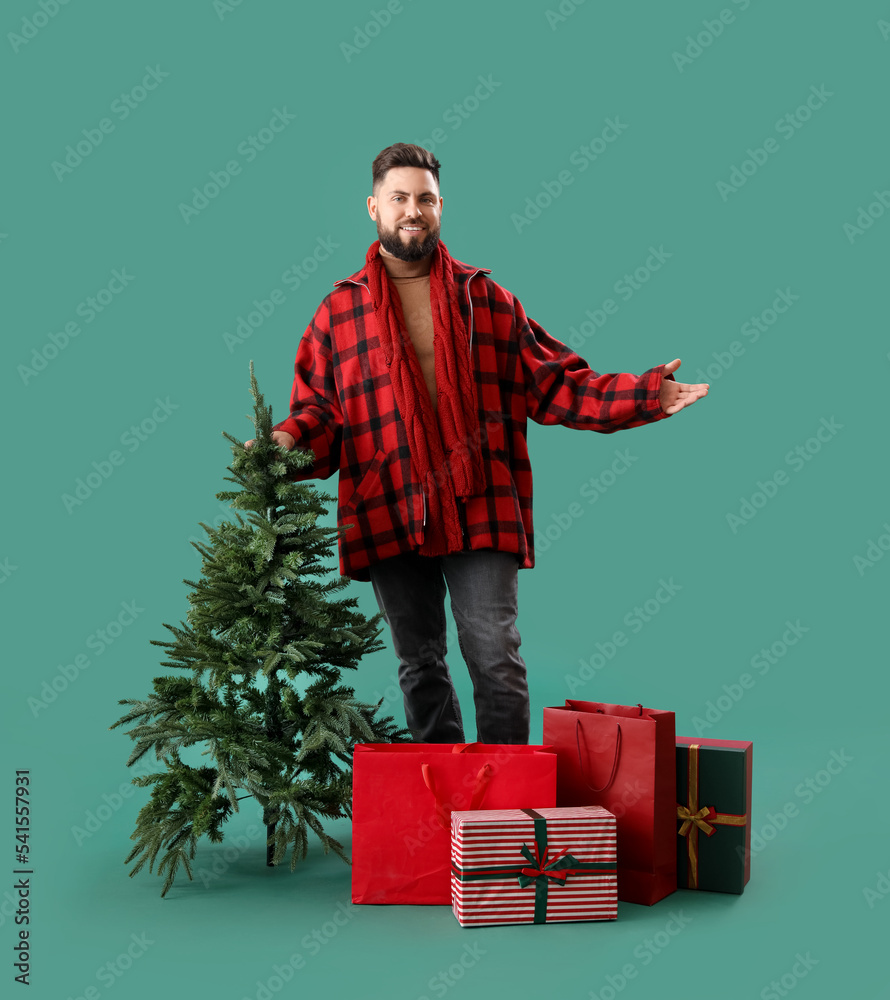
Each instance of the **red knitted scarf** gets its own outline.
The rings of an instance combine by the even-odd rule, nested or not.
[[[433,319],[437,413],[433,407],[414,348],[405,328],[401,300],[379,255],[379,239],[370,246],[366,256],[369,284],[381,345],[389,370],[396,403],[406,429],[412,462],[424,486],[427,506],[427,532],[433,536],[421,550],[433,556],[462,548],[462,532],[455,498],[477,495],[485,491],[485,474],[481,456],[476,389],[472,366],[469,338],[459,307],[451,257],[441,240],[432,254],[430,276],[430,300]]]

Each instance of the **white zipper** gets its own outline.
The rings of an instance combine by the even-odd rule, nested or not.
[[[423,506],[422,508],[423,512],[422,519],[422,528],[425,528],[426,520],[426,505],[425,492],[422,488],[422,502]]]

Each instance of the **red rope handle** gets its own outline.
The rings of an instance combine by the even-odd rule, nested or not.
[[[580,720],[576,720],[576,743],[579,767],[582,777],[590,790],[597,793],[602,792],[609,788],[613,782],[617,772],[621,742],[621,729],[620,722],[617,726],[615,754],[609,778],[603,786],[598,788],[590,784],[590,782],[585,772],[580,743],[581,724]]]
[[[485,764],[478,772],[474,788],[471,799],[470,810],[479,810],[494,771],[492,764]]]
[[[421,767],[424,783],[434,796],[436,811],[436,818],[440,826],[449,831],[452,807],[444,802],[436,790],[435,783],[430,765],[422,762]],[[494,771],[492,764],[484,764],[477,774],[471,798],[469,809],[474,810],[479,809],[486,792]]]

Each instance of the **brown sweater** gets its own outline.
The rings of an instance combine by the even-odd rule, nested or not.
[[[435,373],[434,332],[430,299],[430,257],[416,262],[405,262],[381,250],[380,257],[400,297],[407,331],[417,356],[433,407],[436,412],[437,397]]]

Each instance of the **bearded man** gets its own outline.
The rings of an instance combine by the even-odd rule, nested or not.
[[[461,713],[446,660],[446,585],[463,656],[473,683],[478,741],[489,743],[528,743],[529,701],[525,664],[519,652],[517,570],[534,566],[531,469],[526,440],[527,420],[610,433],[667,418],[707,394],[708,384],[680,384],[673,377],[679,358],[641,373],[600,374],[528,316],[518,298],[489,278],[490,269],[470,266],[452,257],[439,237],[443,200],[439,191],[439,161],[421,146],[396,142],[375,157],[367,208],[378,234],[359,271],[338,281],[317,309],[297,348],[290,415],[274,427],[272,439],[286,448],[310,449],[316,459],[298,478],[327,478],[339,472],[337,523],[348,527],[338,543],[341,574],[370,584],[391,631],[408,727],[418,742],[465,742]]]

